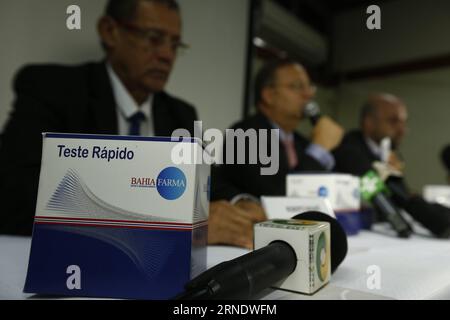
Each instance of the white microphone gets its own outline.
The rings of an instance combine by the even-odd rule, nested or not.
[[[382,139],[380,143],[381,152],[380,157],[382,162],[387,163],[388,163],[389,158],[391,153],[392,147],[392,143],[390,138],[388,137],[386,137]]]

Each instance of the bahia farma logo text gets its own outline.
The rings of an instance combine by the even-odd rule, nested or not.
[[[157,178],[143,177],[132,177],[130,187],[149,188],[156,188],[161,197],[167,200],[175,200],[182,196],[186,188],[186,178],[183,172],[179,169],[175,167],[167,167],[160,172]]]

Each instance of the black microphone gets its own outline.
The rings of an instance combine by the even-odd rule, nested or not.
[[[375,171],[369,170],[361,179],[361,194],[364,199],[370,202],[377,211],[388,221],[399,237],[404,238],[408,238],[412,232],[412,228],[402,215],[396,206],[391,200],[387,194],[388,191],[385,185]]]
[[[374,208],[392,227],[400,238],[408,238],[412,232],[412,228],[402,215],[394,202],[390,198],[388,194],[388,189],[380,177],[377,164],[382,162],[373,162],[368,161],[363,153],[356,153],[350,148],[343,147],[335,151],[335,156],[337,163],[338,170],[360,176],[361,178],[361,195],[363,199],[372,204]]]
[[[287,277],[294,272],[297,266],[297,257],[294,249],[288,242],[275,240],[268,245],[232,260],[221,263],[201,274],[186,284],[185,291],[176,297],[177,300],[198,299],[249,299],[263,290],[274,285]],[[327,222],[330,224],[331,260],[331,268],[333,273],[344,259],[347,252],[347,240],[345,232],[337,221],[333,218],[323,213],[317,212],[308,212],[293,217],[297,219]]]
[[[333,274],[344,259],[347,253],[348,249],[347,239],[347,235],[341,225],[337,220],[330,216],[320,212],[313,211],[309,211],[297,215],[292,218],[295,219],[299,219],[315,221],[324,221],[330,223],[330,229],[331,239],[330,243],[331,247],[331,271]]]
[[[411,196],[403,208],[407,212],[416,220],[420,223],[427,229],[433,233],[436,237],[441,238],[450,238],[450,209],[446,207],[436,203],[430,203],[426,201],[420,196]]]
[[[314,101],[311,101],[307,103],[304,109],[304,116],[310,119],[311,124],[314,126],[316,125],[322,115],[321,112],[319,105]]]
[[[390,170],[388,166],[383,166],[378,163],[375,167],[384,180],[385,184],[390,192],[392,200],[400,207],[403,209],[413,218],[434,234],[438,238],[450,238],[450,209],[437,203],[429,203],[420,196],[411,194],[408,189],[403,179],[403,177],[394,171],[394,173]]]

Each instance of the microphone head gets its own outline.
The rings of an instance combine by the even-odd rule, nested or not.
[[[310,118],[313,125],[317,122],[321,114],[321,111],[319,105],[314,101],[309,101],[304,108],[303,112],[305,117]]]
[[[337,268],[342,262],[345,258],[348,250],[347,237],[345,232],[338,221],[332,217],[328,215],[321,212],[315,211],[307,211],[309,212],[302,213],[295,216],[291,219],[297,219],[317,221],[328,222],[330,225],[330,230],[331,264],[331,272],[334,273]]]
[[[383,163],[387,163],[389,159],[390,153],[391,155],[392,145],[391,138],[387,137],[386,137],[382,139],[380,143],[381,151],[381,159]]]

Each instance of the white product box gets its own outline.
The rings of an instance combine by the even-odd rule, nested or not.
[[[290,219],[298,214],[310,211],[316,211],[324,213],[334,218],[336,218],[330,202],[328,199],[320,197],[306,198],[308,197],[283,197],[261,196],[261,202],[268,219]]]
[[[187,144],[196,152],[203,150],[197,139],[170,140],[172,138],[59,134],[48,133],[43,135],[43,151],[36,211],[30,257],[25,292],[59,295],[153,299],[168,299],[182,291],[185,283],[206,269],[207,224],[209,205],[210,166],[206,164],[185,164],[175,165],[172,159],[172,149],[180,144]]]
[[[359,192],[360,188],[360,180],[358,177],[347,174],[331,174],[327,173],[311,174],[305,173],[307,174],[291,174],[286,177],[287,189],[286,187],[288,197],[322,197],[329,200],[333,209],[336,214],[340,212],[354,212],[360,210],[360,196]]]

